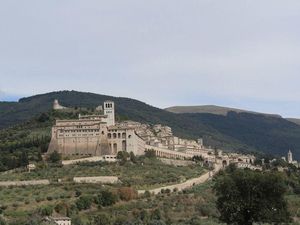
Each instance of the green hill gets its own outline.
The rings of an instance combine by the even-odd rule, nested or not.
[[[149,105],[133,99],[78,92],[74,91],[61,91],[44,94],[22,99],[18,102],[4,102],[0,103],[0,128],[4,129],[10,126],[16,125],[42,113],[50,111],[54,99],[58,99],[62,105],[69,107],[79,107],[94,108],[99,105],[103,104],[104,100],[113,100],[116,104],[116,112],[118,120],[128,119],[146,123],[150,123],[154,124],[159,123],[172,127],[174,134],[181,137],[191,138],[195,139],[202,136],[206,145],[230,150],[249,151],[261,151],[272,154],[285,155],[288,149],[292,149],[296,158],[300,159],[300,126],[296,124],[279,117],[272,117],[260,114],[230,112],[226,115],[216,115],[207,113],[181,114],[175,114]]]

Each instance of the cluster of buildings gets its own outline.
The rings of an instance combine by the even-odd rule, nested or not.
[[[161,125],[161,124],[152,125],[139,123],[134,121],[125,121],[120,123],[116,123],[115,118],[115,106],[113,101],[105,101],[103,105],[96,108],[96,113],[92,115],[79,115],[77,119],[57,120],[52,129],[52,136],[48,150],[48,154],[57,151],[63,155],[89,157],[101,156],[105,158],[111,158],[116,156],[118,152],[123,151],[132,152],[136,155],[143,155],[148,150],[154,150],[158,157],[186,159],[190,159],[196,156],[201,156],[206,163],[214,163],[218,160],[222,160],[223,164],[236,163],[244,163],[243,166],[248,166],[245,164],[252,164],[254,161],[254,156],[231,153],[232,154],[223,154],[222,151],[208,148],[203,145],[203,141],[200,137],[197,141],[194,140],[184,139],[174,136],[171,127]],[[66,107],[60,105],[58,100],[54,100],[53,109],[58,110],[66,109]]]

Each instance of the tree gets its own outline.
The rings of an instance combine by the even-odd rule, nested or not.
[[[287,208],[287,204],[284,199],[284,195],[286,188],[283,178],[274,173],[268,173],[264,174],[260,172],[247,170],[241,170],[237,169],[235,170],[231,170],[217,178],[217,180],[214,188],[218,197],[217,202],[217,207],[221,215],[220,220],[229,224],[238,224],[249,225],[255,222],[276,223],[285,223],[290,221],[289,214]]]
[[[76,204],[75,202],[77,208],[79,209],[77,210],[85,210],[90,208],[92,204],[92,200],[93,200],[91,196],[81,196],[76,202]]]
[[[125,201],[129,201],[133,199],[137,198],[137,194],[136,190],[132,189],[134,188],[128,187],[121,187],[119,190],[119,195],[121,200]]]
[[[22,153],[20,157],[20,166],[22,167],[26,167],[29,163],[28,156],[26,151],[22,151]]]
[[[101,206],[110,206],[116,203],[117,199],[117,196],[113,193],[109,191],[105,190],[103,190],[99,195],[98,194],[96,198],[95,199],[95,203]]]
[[[150,158],[155,158],[156,156],[155,151],[153,150],[149,150],[145,152],[145,157]]]
[[[136,157],[133,152],[130,152],[130,160],[132,163],[136,163],[137,161]]]
[[[129,153],[125,151],[119,151],[117,154],[117,160],[118,158],[121,162],[121,164],[125,164],[129,156]]]
[[[53,207],[51,206],[44,206],[39,209],[39,213],[43,216],[51,216],[53,212]]]
[[[49,161],[53,163],[56,163],[60,161],[61,159],[61,155],[56,151],[55,151],[49,155]]]
[[[93,218],[93,225],[109,225],[111,224],[111,220],[109,216],[107,214],[103,213],[99,215],[98,215]]]
[[[161,213],[159,209],[158,208],[156,209],[153,211],[152,210],[151,216],[151,220],[160,220],[161,218]]]

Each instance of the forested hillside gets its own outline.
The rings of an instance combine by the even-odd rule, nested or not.
[[[300,159],[300,127],[296,124],[279,117],[273,117],[257,114],[232,112],[225,116],[221,115],[205,114],[177,114],[153,107],[142,102],[133,99],[107,96],[90,93],[85,93],[73,91],[61,91],[44,94],[22,99],[18,102],[6,103],[0,103],[0,128],[3,129],[28,120],[45,112],[50,112],[54,99],[58,99],[62,105],[69,107],[79,107],[94,108],[99,105],[102,105],[105,100],[111,100],[115,101],[117,117],[120,120],[128,119],[146,123],[150,123],[154,124],[159,123],[172,127],[174,134],[181,137],[194,138],[203,137],[205,144],[214,147],[231,150],[248,151],[262,151],[273,154],[285,155],[288,149],[291,148],[295,156]]]

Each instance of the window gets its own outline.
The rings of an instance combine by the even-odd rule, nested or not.
[[[108,139],[111,139],[111,133],[108,133]]]
[[[113,137],[114,139],[118,136],[117,135],[116,133],[113,133]]]

